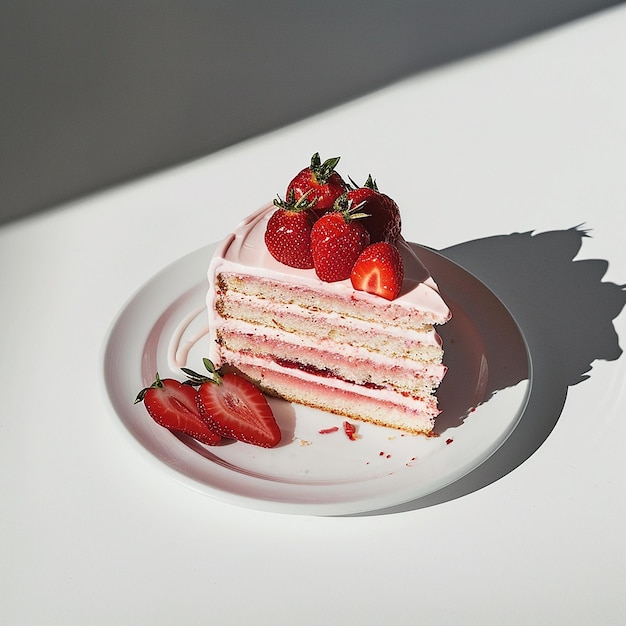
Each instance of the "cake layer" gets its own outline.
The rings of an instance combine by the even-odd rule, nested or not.
[[[435,399],[431,396],[423,398],[409,397],[388,391],[383,393],[378,390],[346,384],[330,378],[322,384],[303,372],[296,370],[292,373],[274,370],[271,362],[263,362],[258,360],[254,363],[244,362],[237,354],[229,355],[236,362],[235,366],[245,375],[254,381],[268,394],[278,396],[286,400],[346,417],[398,429],[416,434],[431,434],[435,418],[438,412]]]
[[[241,322],[237,322],[233,324],[227,323],[218,330],[218,340],[223,351],[240,352],[270,360],[290,368],[299,368],[306,371],[315,372],[322,377],[335,377],[362,385],[368,385],[380,387],[391,387],[409,393],[429,394],[438,386],[446,371],[445,366],[439,363],[426,363],[416,360],[401,358],[393,358],[376,352],[327,339],[317,340],[282,331],[278,329],[264,328]]]
[[[230,291],[227,296],[217,299],[216,306],[229,328],[236,328],[236,320],[271,329],[277,329],[318,341],[332,340],[338,344],[346,344],[373,352],[378,352],[392,358],[406,358],[418,361],[441,362],[443,352],[440,338],[432,326],[426,326],[419,330],[411,330],[348,318],[336,312],[306,309],[297,305],[278,304],[271,300],[262,300]],[[251,329],[243,325],[240,332],[251,332]]]
[[[311,311],[333,311],[338,314],[366,322],[377,323],[383,318],[387,325],[407,329],[419,330],[438,322],[438,316],[434,312],[427,309],[409,308],[377,296],[353,290],[349,298],[333,292],[327,293],[304,285],[283,281],[278,284],[275,279],[256,276],[245,271],[221,271],[217,276],[217,287],[218,293],[231,290],[244,295],[285,305],[295,304]],[[406,289],[414,288],[405,282]],[[375,302],[370,301],[374,298]]]

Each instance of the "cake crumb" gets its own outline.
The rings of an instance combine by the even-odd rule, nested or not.
[[[307,446],[312,445],[312,442],[304,439],[300,439],[299,444],[301,446]]]
[[[448,438],[446,441],[447,446],[448,445],[451,444],[454,440],[452,438]]]

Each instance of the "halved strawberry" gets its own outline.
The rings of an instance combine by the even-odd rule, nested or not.
[[[358,211],[360,207],[346,200],[342,195],[335,204],[335,210],[320,217],[313,227],[311,234],[311,247],[315,270],[317,275],[323,282],[334,282],[349,278],[355,262],[362,250],[368,246],[370,241],[369,234],[361,222],[367,215]]]
[[[268,250],[273,257],[280,262],[291,267],[302,269],[310,269],[314,266],[310,247],[311,231],[315,218],[310,209],[311,205],[307,200],[307,195],[303,195],[299,200],[292,204],[279,198],[273,202],[277,209],[268,220],[264,237]]]
[[[287,188],[286,195],[287,202],[293,203],[298,201],[302,196],[307,196],[310,202],[318,216],[331,209],[336,199],[346,191],[348,187],[344,180],[335,170],[341,157],[328,158],[322,164],[319,153],[315,153],[311,159],[310,165],[299,172],[290,182]]]
[[[160,425],[170,430],[187,434],[201,442],[210,445],[216,445],[221,441],[221,437],[210,429],[203,420],[197,406],[196,399],[196,389],[172,379],[160,379],[158,372],[155,381],[151,386],[141,390],[135,400],[135,404],[143,401],[150,416]]]
[[[211,376],[205,377],[185,368],[182,369],[190,378],[189,382],[194,385],[199,385],[196,398],[198,409],[212,430],[224,437],[263,447],[274,447],[280,442],[281,433],[270,406],[261,391],[252,383],[236,373],[220,373],[209,359],[202,360]]]
[[[358,258],[351,272],[351,281],[354,288],[363,291],[391,300],[395,299],[400,293],[404,276],[404,265],[402,257],[396,247],[386,242],[377,242],[365,248]]]

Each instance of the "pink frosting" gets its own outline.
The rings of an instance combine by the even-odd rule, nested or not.
[[[215,329],[217,317],[214,306],[216,294],[215,287],[215,277],[220,271],[238,272],[307,286],[317,291],[348,298],[355,298],[380,308],[382,303],[389,303],[385,299],[362,291],[354,290],[349,279],[330,283],[322,281],[317,277],[313,269],[307,270],[292,268],[275,260],[268,251],[264,241],[264,237],[267,221],[276,208],[269,202],[241,222],[233,232],[216,249],[208,270],[209,287],[207,301],[210,329]],[[409,245],[402,238],[398,245],[405,262],[405,278],[400,296],[392,301],[392,305],[431,313],[438,323],[445,323],[451,316],[450,310],[441,297],[435,282]],[[214,345],[214,336],[211,330],[211,345]]]

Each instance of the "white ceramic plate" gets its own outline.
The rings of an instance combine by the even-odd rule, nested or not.
[[[531,387],[530,363],[525,343],[515,322],[500,301],[480,282],[457,265],[429,249],[413,246],[437,281],[453,313],[453,320],[440,329],[449,370],[438,392],[442,412],[437,421],[438,437],[413,436],[389,429],[357,423],[359,438],[352,442],[342,431],[343,418],[271,398],[270,402],[283,433],[283,442],[273,450],[237,443],[209,447],[161,428],[148,416],[142,404],[132,404],[139,390],[153,382],[157,370],[161,377],[184,378],[172,357],[177,345],[188,349],[188,367],[202,372],[201,358],[206,355],[205,316],[206,272],[215,245],[188,254],[156,275],[131,298],[117,317],[106,340],[104,356],[104,383],[115,413],[142,450],[183,483],[221,501],[270,511],[303,514],[336,515],[373,511],[415,500],[442,488],[464,476],[491,456],[514,430],[525,408]],[[336,432],[320,435],[319,430],[339,426]]]

